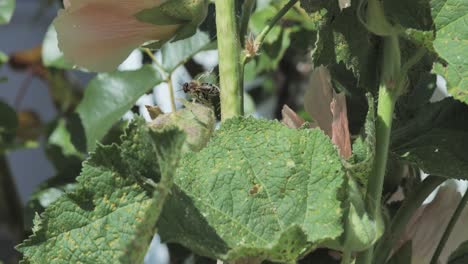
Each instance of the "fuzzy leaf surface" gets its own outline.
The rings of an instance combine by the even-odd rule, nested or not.
[[[295,261],[301,255],[321,242],[336,239],[342,234],[344,172],[336,149],[327,136],[319,129],[291,129],[275,121],[258,120],[251,118],[235,118],[225,122],[208,145],[202,151],[185,156],[175,182],[177,186],[176,191],[166,206],[158,226],[163,239],[180,243],[200,254],[225,259],[255,258],[281,262]]]
[[[130,125],[121,145],[99,146],[85,163],[81,175],[77,178],[78,184],[72,192],[63,195],[50,205],[40,217],[36,217],[33,235],[17,247],[24,255],[23,263],[137,263],[142,261],[148,245],[154,233],[154,228],[171,185],[174,172],[180,156],[180,151],[184,138],[183,134],[177,130],[168,130],[160,132],[149,131],[143,121],[139,120]],[[152,179],[159,182],[157,189],[145,188],[143,182]]]
[[[468,104],[468,57],[465,55],[468,54],[468,2],[465,0],[431,0],[431,9],[436,31],[436,37],[433,43],[435,51],[447,62],[447,65],[436,64],[434,69],[437,74],[441,74],[447,81],[448,91],[457,99]]]

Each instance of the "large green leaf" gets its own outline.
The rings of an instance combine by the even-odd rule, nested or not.
[[[392,133],[392,139],[391,150],[398,155],[403,160],[416,164],[427,173],[440,176],[459,179],[468,179],[468,157],[466,153],[468,146],[468,106],[451,98],[449,98],[437,103],[429,104],[419,109],[414,118],[406,122],[406,124],[395,129]]]
[[[96,148],[96,141],[100,141],[114,123],[118,121],[125,112],[129,110],[136,101],[144,94],[152,89],[156,85],[160,83],[162,79],[159,73],[152,66],[145,66],[140,69],[135,71],[118,72],[98,74],[89,84],[85,92],[84,98],[76,110],[80,118],[85,131],[87,148],[90,152]]]
[[[320,130],[297,130],[288,128],[275,121],[256,120],[252,118],[234,118],[225,122],[205,148],[201,152],[188,154],[184,159],[175,181],[177,186],[170,200],[166,205],[162,216],[158,224],[161,236],[166,240],[179,243],[200,254],[223,259],[237,259],[245,257],[264,259],[281,262],[291,262],[322,242],[337,239],[342,233],[344,172],[336,149],[327,136]]]
[[[9,22],[13,14],[15,7],[15,0],[0,0],[0,25],[3,24],[5,24]]]
[[[450,255],[448,262],[448,264],[461,264],[468,263],[468,240],[464,242],[457,248],[457,250]]]
[[[432,15],[436,29],[436,37],[433,43],[435,51],[447,62],[447,65],[436,64],[434,69],[436,73],[443,75],[447,81],[448,88],[449,92],[457,99],[468,104],[468,59],[466,55],[468,52],[468,1],[464,0],[431,0]]]
[[[23,263],[141,263],[154,232],[154,227],[173,182],[172,179],[180,157],[184,134],[178,130],[150,131],[141,119],[130,125],[121,145],[99,146],[85,163],[81,174],[78,178],[78,184],[72,192],[62,196],[47,208],[43,214],[35,219],[34,234],[17,247],[24,255]],[[154,189],[154,183],[149,184],[154,181],[160,181]]]

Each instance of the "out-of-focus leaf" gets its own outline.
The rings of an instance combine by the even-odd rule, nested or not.
[[[468,143],[466,139],[468,136],[468,106],[451,98],[435,103],[427,104],[418,111],[413,118],[401,126],[396,128],[392,133],[392,137],[391,150],[398,155],[400,159],[413,163],[429,174],[458,179],[468,179],[468,156],[464,154],[468,148]]]
[[[5,24],[9,22],[13,14],[15,7],[15,0],[0,0],[0,25],[3,24]]]
[[[15,138],[16,132],[19,124],[15,110],[6,103],[0,100],[0,153],[4,151],[7,146],[12,143]]]
[[[457,190],[456,184],[450,181],[447,185],[440,188],[436,196],[432,202],[421,207],[416,211],[407,226],[403,235],[398,241],[402,244],[409,240],[412,240],[412,264],[424,264],[429,263],[450,219],[461,199],[461,195]],[[439,258],[439,263],[446,263],[450,255],[459,245],[465,241],[468,236],[468,229],[465,227],[468,220],[468,207],[465,207],[452,232]]]
[[[396,252],[393,255],[387,263],[388,264],[412,264],[412,242],[413,241],[409,240]]]
[[[435,73],[442,75],[446,79],[449,93],[462,102],[468,103],[468,60],[466,54],[468,54],[468,29],[467,25],[468,15],[468,1],[464,0],[430,0],[432,15],[436,30],[436,37],[433,43],[435,50],[448,64],[436,64],[434,68]]]
[[[139,119],[130,125],[121,145],[99,146],[86,162],[73,192],[63,195],[47,208],[43,214],[35,219],[34,234],[16,248],[24,254],[24,261],[30,263],[47,263],[54,260],[67,262],[72,261],[79,255],[79,261],[87,263],[138,263],[142,261],[150,241],[154,234],[154,225],[158,218],[172,185],[174,175],[181,153],[181,147],[184,140],[183,132],[174,129],[155,132],[149,130],[144,122]],[[155,183],[144,186],[153,180],[158,181],[158,187],[154,188]]]
[[[7,55],[4,53],[0,51],[0,66],[1,66],[8,61],[8,55]]]
[[[399,24],[406,28],[409,28],[421,30],[431,30],[432,23],[430,2],[429,0],[419,1],[392,0],[384,0],[383,2],[386,16],[395,24]]]
[[[120,119],[123,114],[129,110],[140,97],[162,81],[160,74],[152,66],[145,66],[140,69],[135,71],[118,72],[98,74],[88,85],[83,99],[77,108],[76,112],[78,113],[85,131],[86,139],[86,150],[93,151],[96,146],[96,141],[100,141],[112,126]]]
[[[468,263],[468,240],[464,242],[457,248],[457,250],[452,253],[449,258],[448,263],[449,264],[463,264]]]
[[[42,56],[43,64],[48,67],[52,67],[64,69],[72,69],[74,65],[64,60],[63,54],[58,47],[57,33],[54,26],[50,25],[45,36],[42,46]]]
[[[342,205],[344,181],[344,174],[339,156],[329,138],[317,129],[291,129],[275,121],[258,120],[251,118],[235,118],[226,121],[204,149],[197,153],[188,153],[183,160],[179,170],[173,195],[166,205],[158,225],[162,237],[166,240],[179,243],[202,255],[229,260],[253,258],[259,260],[266,259],[279,262],[289,262],[297,260],[300,256],[324,241],[337,239],[343,233],[342,220]]]
[[[165,70],[170,73],[174,71],[178,67],[186,62],[197,53],[201,51],[212,49],[216,48],[216,43],[211,41],[210,36],[206,33],[201,31],[197,31],[196,34],[189,38],[185,39],[175,42],[165,44],[161,49],[162,59],[161,63]]]
[[[25,110],[27,111],[22,111],[18,113],[18,126],[16,136],[20,139],[24,141],[34,141],[38,139],[42,132],[42,123],[38,114],[32,111]]]

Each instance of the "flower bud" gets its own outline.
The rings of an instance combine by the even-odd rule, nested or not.
[[[165,1],[161,0],[64,0],[65,9],[59,11],[58,15],[54,22],[55,27],[58,34],[59,47],[63,52],[65,58],[77,65],[93,71],[112,71],[136,48],[149,41],[155,41],[159,46],[172,39],[177,35],[185,36],[181,32],[188,24],[192,24],[192,18],[197,18],[197,27],[206,15],[206,11],[199,8],[194,10],[202,13],[186,18],[188,20],[173,20],[169,23],[159,24],[149,23],[138,19],[135,15],[145,10],[151,10],[155,8],[169,6],[178,0]],[[170,16],[167,11],[162,13],[162,21]],[[185,6],[178,6],[185,10]],[[189,1],[195,3],[198,1]]]

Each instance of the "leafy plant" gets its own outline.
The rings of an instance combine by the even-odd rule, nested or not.
[[[413,237],[400,244],[406,228],[425,199],[443,182],[450,179],[468,179],[468,135],[466,19],[468,3],[463,0],[392,1],[388,0],[295,0],[257,1],[251,0],[87,1],[67,0],[45,38],[41,54],[43,62],[35,65],[54,89],[57,102],[69,102],[60,108],[63,115],[48,127],[48,154],[60,173],[43,185],[32,198],[28,218],[36,211],[31,235],[15,248],[23,254],[23,263],[141,263],[156,232],[167,243],[178,245],[170,258],[177,259],[184,250],[195,256],[191,261],[206,262],[218,260],[228,263],[318,263],[413,263],[411,257],[418,254],[418,246]],[[432,262],[462,263],[466,256],[466,236],[453,248],[444,248],[457,221],[467,221],[462,215],[468,195],[464,193],[439,237],[433,241]],[[127,123],[121,119],[140,97],[165,84],[172,112],[163,114],[159,107],[147,106],[152,120],[137,118]],[[243,116],[251,94],[257,104],[275,92],[280,103],[275,111],[282,122]],[[1,104],[3,121],[0,131],[1,153],[12,149],[21,125],[9,105]],[[100,72],[88,83],[82,99],[64,73],[73,66]],[[202,80],[207,74],[195,62],[203,51],[217,50],[220,65],[211,70],[219,79]],[[136,70],[126,71],[115,69],[138,46],[149,63]],[[454,97],[437,101],[432,99],[438,78],[446,80],[449,93]],[[203,76],[182,85],[175,83],[179,69]],[[0,23],[8,21],[14,3],[7,0],[0,8]],[[190,102],[177,98],[177,89],[190,89],[199,95]],[[219,90],[220,107],[208,100]],[[220,111],[220,127],[216,129],[216,113]],[[252,89],[246,79],[260,84]],[[431,175],[422,181],[421,170]],[[181,101],[185,107],[176,110]],[[400,194],[398,202],[390,202]]]

